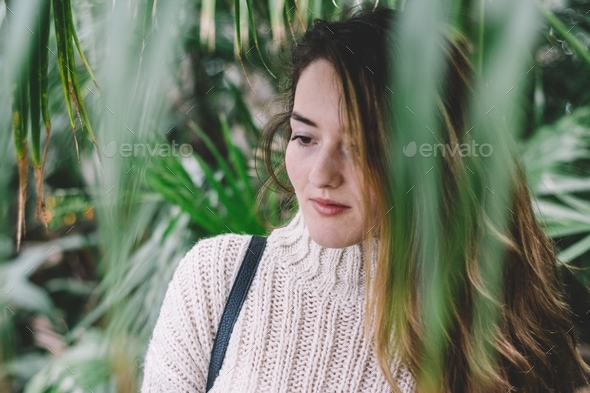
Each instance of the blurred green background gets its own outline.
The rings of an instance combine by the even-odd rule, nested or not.
[[[77,79],[78,93],[65,92],[84,103],[88,121],[82,129],[76,111],[68,112],[59,66],[59,48],[65,42],[56,35],[55,11],[70,1],[53,0],[47,46],[47,94],[52,133],[44,170],[44,192],[49,221],[47,228],[35,218],[36,191],[33,170],[29,170],[25,216],[26,229],[19,251],[16,246],[19,176],[15,149],[13,87],[30,77],[22,71],[38,48],[27,29],[34,25],[44,0],[23,0],[0,4],[0,150],[0,392],[125,392],[138,391],[144,352],[170,278],[182,256],[202,237],[225,233],[267,234],[268,230],[256,218],[255,200],[266,176],[253,156],[260,130],[276,108],[274,98],[284,82],[276,55],[280,43],[302,33],[315,17],[337,17],[344,7],[356,1],[288,0],[263,2],[219,0],[173,1],[136,0],[127,2],[81,0],[71,4],[72,25],[98,86],[94,83],[75,46],[69,55],[69,70]],[[517,111],[523,120],[515,134],[535,197],[538,216],[556,245],[559,259],[582,269],[590,266],[590,2],[567,0],[538,2],[541,17],[527,51],[520,54],[528,72],[519,78]],[[584,355],[590,357],[590,273],[561,266]],[[490,2],[448,1],[457,11],[456,26],[473,26],[471,39],[480,45],[486,41],[485,16],[493,7]],[[274,226],[286,222],[295,206],[292,199],[276,190],[262,202],[262,213]],[[522,38],[512,33],[497,45],[512,46]],[[100,152],[94,146],[87,126],[91,124]],[[404,1],[379,2],[404,9]],[[40,133],[41,149],[46,138],[44,125]],[[25,126],[35,128],[34,114]],[[69,45],[73,45],[74,31],[69,31]],[[481,56],[483,66],[492,59]]]

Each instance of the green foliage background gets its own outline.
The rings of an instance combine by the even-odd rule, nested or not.
[[[256,218],[253,201],[262,183],[256,174],[253,151],[263,124],[272,112],[271,99],[279,90],[279,68],[274,56],[278,43],[300,33],[316,17],[336,17],[349,2],[313,0],[254,2],[247,0],[223,1],[208,0],[160,2],[137,0],[125,3],[88,0],[73,3],[74,26],[87,59],[101,88],[99,93],[79,55],[72,64],[101,154],[101,161],[86,130],[77,129],[79,160],[56,57],[49,56],[47,95],[52,124],[51,143],[45,169],[45,193],[52,218],[48,230],[32,216],[35,204],[32,191],[27,201],[26,232],[20,252],[15,245],[18,182],[9,89],[18,68],[19,51],[25,39],[15,39],[8,31],[9,12],[31,13],[35,2],[28,0],[21,5],[0,11],[0,128],[0,360],[0,391],[27,392],[75,392],[89,388],[94,392],[137,391],[141,378],[141,362],[167,286],[179,259],[201,238],[227,232],[264,234],[269,232]],[[519,15],[516,4],[465,1],[389,3],[390,7],[407,9],[420,28],[407,34],[408,64],[424,64],[423,72],[430,75],[435,63],[421,62],[436,53],[416,43],[426,43],[442,16],[468,33],[479,48],[492,48],[474,60],[485,78],[501,72],[517,86],[502,112],[515,130],[512,136],[523,157],[540,218],[557,245],[560,259],[582,268],[590,268],[590,72],[590,3],[571,0],[555,5],[535,1],[540,19],[512,20],[514,26],[525,25],[524,30],[509,30],[511,19],[500,20],[497,15]],[[581,339],[589,343],[590,275],[586,270],[563,270]],[[263,214],[276,226],[288,220],[293,200],[274,192],[265,204]],[[159,153],[124,157],[120,147],[142,143]],[[189,145],[193,154],[161,154],[164,144]],[[53,27],[48,38],[48,49],[56,51],[58,45]],[[482,87],[479,105],[496,93]],[[426,100],[408,90],[408,100]],[[433,87],[427,84],[422,91],[425,96]],[[476,109],[473,121],[484,118]]]

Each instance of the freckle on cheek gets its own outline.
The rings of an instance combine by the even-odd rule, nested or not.
[[[289,152],[288,148],[285,155],[285,168],[288,176],[293,186],[295,186],[296,169],[293,165],[293,160],[292,153]]]
[[[287,149],[285,153],[285,160],[284,158],[285,163],[285,167],[287,171],[288,175],[290,173],[290,169],[291,165],[290,166],[291,157],[290,159],[289,149]]]
[[[288,148],[285,155],[285,168],[290,181],[292,185],[296,190],[294,191],[301,191],[297,188],[301,187],[301,183],[303,174],[303,168],[301,160],[298,156],[296,152],[291,151],[291,153]]]

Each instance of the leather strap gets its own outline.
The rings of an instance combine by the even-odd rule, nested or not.
[[[220,321],[214,342],[210,361],[206,387],[207,392],[212,388],[221,368],[233,328],[245,299],[256,272],[259,263],[266,245],[267,238],[253,234],[246,253],[230,292]]]

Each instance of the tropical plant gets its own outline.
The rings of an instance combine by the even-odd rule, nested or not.
[[[74,25],[70,0],[53,0],[53,16],[57,47],[54,53],[49,47],[51,12],[51,0],[29,0],[15,3],[5,0],[8,36],[12,45],[6,45],[6,54],[8,83],[11,87],[12,115],[12,126],[19,173],[18,216],[16,241],[17,251],[20,247],[21,237],[26,233],[25,206],[27,195],[28,165],[28,148],[29,128],[32,145],[32,154],[36,184],[37,200],[35,219],[41,217],[46,224],[43,191],[44,168],[51,132],[51,122],[49,108],[49,96],[48,73],[49,52],[57,56],[66,105],[75,140],[76,125],[74,117],[75,111],[83,131],[85,126],[95,147],[99,151],[83,100],[76,70],[74,44],[82,61],[95,83],[95,79],[82,50]],[[43,157],[41,157],[41,123],[45,125],[46,136]]]
[[[257,3],[250,0],[179,2],[136,1],[129,3],[98,4],[90,1],[74,4],[54,0],[53,9],[60,7],[70,16],[58,22],[65,34],[48,34],[48,48],[65,47],[64,59],[48,58],[48,103],[65,87],[66,101],[47,106],[53,120],[52,139],[57,156],[65,154],[75,123],[76,103],[86,102],[87,114],[79,122],[96,133],[96,142],[80,141],[76,160],[69,160],[65,166],[77,166],[79,179],[71,190],[56,191],[48,198],[49,228],[62,237],[25,248],[15,256],[11,241],[0,242],[2,260],[0,281],[0,363],[7,366],[0,378],[0,391],[11,381],[13,390],[30,392],[59,391],[137,391],[142,357],[168,283],[179,260],[198,238],[229,232],[263,234],[266,229],[257,221],[253,206],[261,184],[256,173],[253,151],[265,111],[255,98],[276,93],[281,68],[273,61],[276,45],[302,33],[315,17],[336,16],[353,1],[309,0]],[[588,111],[582,108],[552,125],[545,125],[541,109],[528,140],[516,132],[523,129],[520,98],[531,96],[529,86],[535,72],[527,72],[534,63],[533,50],[537,15],[544,17],[547,42],[558,42],[584,65],[590,64],[581,24],[572,29],[540,3],[514,2],[387,2],[395,8],[406,8],[402,43],[408,56],[401,64],[394,94],[407,98],[397,110],[404,130],[420,130],[419,137],[432,138],[428,128],[433,111],[430,98],[437,87],[438,53],[432,42],[443,23],[474,38],[480,81],[470,118],[475,138],[483,142],[494,136],[493,178],[480,179],[498,194],[502,187],[502,159],[509,149],[504,140],[519,140],[531,186],[539,200],[539,217],[547,220],[549,234],[557,239],[573,235],[581,238],[558,254],[564,262],[574,262],[590,249],[587,200]],[[32,60],[28,32],[20,22],[11,30],[17,39],[2,43],[10,59],[2,88],[21,80],[17,94],[37,79],[16,71]],[[60,277],[40,280],[50,272],[41,268],[48,260],[65,259],[68,252],[90,259],[96,275],[82,280]],[[196,149],[197,154],[124,156],[121,146],[168,146],[177,137]],[[89,62],[73,56],[73,44],[87,52],[103,91],[94,95],[90,73],[73,74]],[[272,194],[264,212],[276,226],[284,221],[282,195]],[[423,166],[399,167],[409,175],[398,187],[405,193],[408,179],[421,178],[427,191],[432,185],[422,176],[434,163],[423,161]],[[0,172],[0,191],[3,215],[8,223],[10,179],[8,169]],[[442,285],[431,286],[433,316],[444,315],[449,298],[436,295],[447,289]],[[32,113],[27,127],[33,129],[32,103],[15,100],[17,110]],[[6,13],[6,19],[20,15],[34,16],[18,3]],[[2,169],[14,167],[22,155],[12,162],[8,151],[0,153]],[[507,212],[503,205],[489,205],[490,213],[500,222]],[[21,148],[28,131],[19,119],[15,141]],[[435,321],[430,321],[428,335],[436,345],[440,337]],[[58,173],[58,158],[48,158],[46,175]],[[78,314],[69,309],[73,297],[85,307]],[[588,286],[588,273],[576,270],[576,278]],[[410,135],[400,132],[398,144],[406,144]],[[436,195],[426,193],[424,197],[436,207]],[[40,315],[46,321],[44,327],[32,326]],[[432,359],[436,360],[440,346],[432,345]],[[425,223],[424,232],[431,238],[437,236]],[[1,141],[0,146],[10,145],[5,132]],[[43,338],[35,343],[29,329]],[[431,269],[433,283],[442,278]]]
[[[581,107],[568,116],[563,117],[556,124],[541,127],[522,149],[531,187],[537,196],[539,217],[546,223],[548,235],[555,239],[576,235],[582,238],[570,246],[560,251],[557,257],[560,262],[571,263],[577,258],[590,250],[590,205],[587,200],[587,196],[590,191],[590,177],[587,169],[590,164],[590,107]],[[590,276],[586,271],[571,271],[585,287],[590,286]]]

